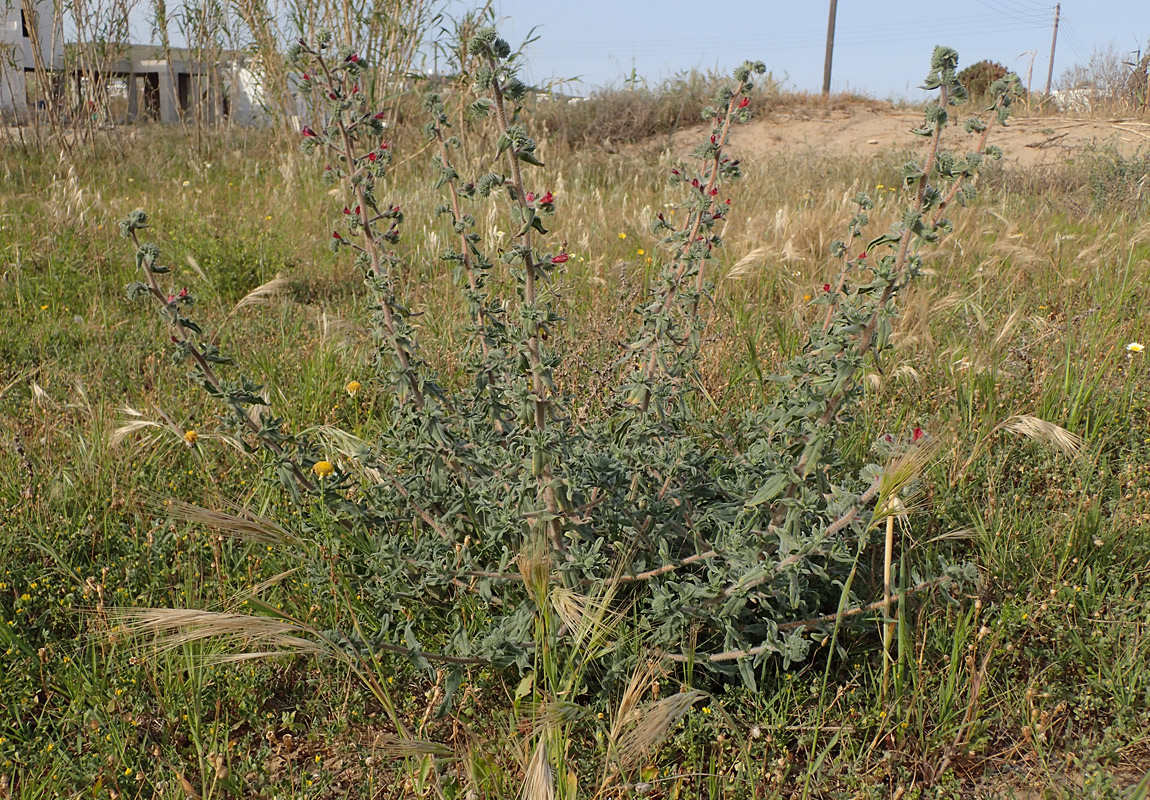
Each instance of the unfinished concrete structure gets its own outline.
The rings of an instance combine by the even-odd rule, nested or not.
[[[25,119],[28,110],[44,102],[44,93],[55,90],[48,76],[59,69],[63,61],[63,38],[60,23],[51,0],[0,0],[0,81],[0,118]]]
[[[169,124],[185,120],[213,123],[228,119],[241,125],[262,124],[265,120],[262,78],[252,59],[241,52],[218,49],[208,52],[106,42],[90,46],[64,45],[61,25],[51,0],[0,0],[3,25],[0,29],[0,121],[23,122],[52,105],[64,122],[73,124],[89,116],[100,125],[152,121]]]

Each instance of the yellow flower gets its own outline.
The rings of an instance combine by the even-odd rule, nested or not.
[[[40,310],[46,310],[50,307],[46,304],[44,304],[40,306]]]
[[[809,294],[804,294],[803,298],[804,302],[809,302],[811,299],[811,295]]]
[[[185,187],[188,187],[190,184],[191,183],[187,180],[186,180],[181,184]]]
[[[886,187],[882,183],[876,185],[876,190],[882,190]]]
[[[618,239],[622,240],[626,239],[626,233],[621,231],[618,235]]]
[[[642,257],[645,253],[645,251],[641,248],[637,249],[637,254]]]
[[[1126,345],[1126,350],[1131,353],[1142,353],[1144,349],[1144,345],[1139,342],[1131,342]]]
[[[190,446],[195,444],[198,438],[198,433],[194,430],[189,430],[184,433],[183,438],[186,443]]]
[[[272,215],[268,215],[264,218],[269,221],[273,219]]]
[[[346,386],[346,390],[350,396],[355,396],[361,388],[361,383],[355,380],[351,380]]]
[[[312,467],[312,472],[320,478],[325,478],[333,474],[334,468],[330,461],[322,460],[316,462]]]

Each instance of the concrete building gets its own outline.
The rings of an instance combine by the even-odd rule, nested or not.
[[[58,69],[63,60],[63,37],[60,22],[51,0],[0,0],[0,119],[25,119],[28,108],[34,108],[44,100],[44,91],[53,91],[52,85],[43,86],[36,76],[37,69],[42,70],[41,75]]]
[[[63,43],[62,29],[51,0],[0,0],[0,122],[22,122],[52,101],[65,123],[73,123],[89,113],[102,125],[153,121],[169,124],[184,120],[214,123],[227,119],[242,125],[266,124],[264,91],[258,61],[238,51],[214,51],[209,59],[187,48],[173,48],[167,52],[156,46],[104,43],[83,49]]]

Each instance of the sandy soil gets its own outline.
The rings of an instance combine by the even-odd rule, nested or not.
[[[751,157],[806,150],[848,155],[888,150],[924,147],[927,139],[910,133],[911,129],[922,124],[922,114],[872,104],[796,113],[769,113],[738,129],[730,151]],[[1109,145],[1129,154],[1141,148],[1150,151],[1150,121],[1130,119],[1097,119],[1054,116],[1010,119],[1006,130],[993,130],[991,142],[1003,148],[1006,163],[1025,167],[1062,161],[1086,147]],[[700,129],[675,133],[672,150],[687,153],[699,139]],[[962,153],[958,140],[966,136],[959,128],[950,145],[952,150]]]

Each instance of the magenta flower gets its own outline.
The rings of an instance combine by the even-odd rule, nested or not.
[[[556,265],[566,263],[569,259],[569,255],[565,253],[561,253],[551,258],[551,263]]]

